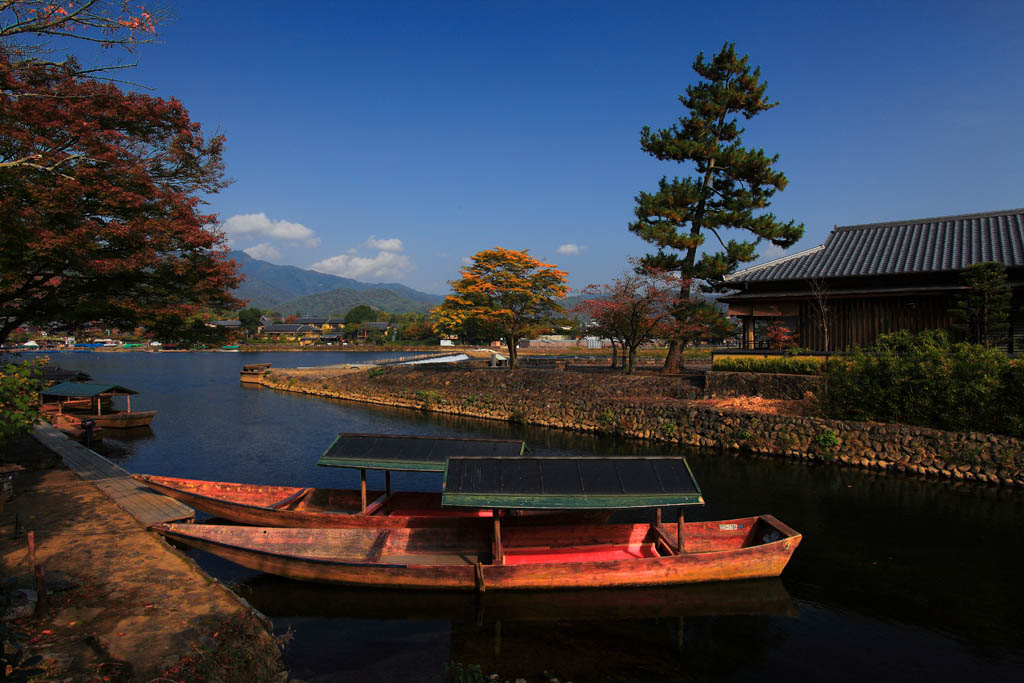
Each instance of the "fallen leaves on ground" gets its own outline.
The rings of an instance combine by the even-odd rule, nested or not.
[[[790,416],[812,416],[818,414],[818,404],[816,400],[808,398],[797,400],[769,399],[754,396],[745,396],[741,397],[703,399],[691,401],[693,405],[722,410],[752,412],[764,414]]]

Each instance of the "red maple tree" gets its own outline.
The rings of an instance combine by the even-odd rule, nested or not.
[[[785,350],[796,347],[797,343],[797,335],[781,321],[777,320],[773,320],[767,325],[766,333],[769,349],[774,350]]]
[[[621,346],[623,355],[622,370],[626,375],[634,372],[637,352],[640,346],[656,338],[663,338],[671,334],[674,322],[673,313],[679,305],[679,291],[689,289],[678,277],[668,273],[653,270],[645,273],[628,272],[610,284],[588,286],[582,290],[582,294],[591,297],[580,302],[574,310],[592,319],[591,331]]]
[[[74,59],[59,64],[18,62],[16,69],[0,44],[0,248],[0,343],[21,324],[59,322],[71,327],[96,319],[121,327],[155,323],[165,316],[193,315],[199,307],[234,308],[241,303],[229,294],[239,283],[234,262],[227,260],[224,236],[211,228],[217,217],[202,212],[201,194],[215,192],[225,186],[222,156],[224,136],[205,138],[180,101],[124,92],[112,84],[83,77]]]

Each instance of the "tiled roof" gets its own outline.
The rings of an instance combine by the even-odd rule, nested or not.
[[[726,278],[729,283],[796,280],[887,275],[961,270],[974,263],[997,260],[1007,266],[1024,267],[1024,208],[1015,210],[839,227],[835,228],[823,245],[742,270]]]
[[[297,324],[270,324],[263,327],[263,332],[268,333],[289,333],[298,332],[304,326]]]

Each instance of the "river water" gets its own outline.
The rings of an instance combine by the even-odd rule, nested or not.
[[[350,590],[304,584],[259,574],[192,550],[198,563],[273,619],[276,632],[290,638],[283,653],[291,675],[309,681],[474,681],[476,669],[504,680],[617,681],[1022,681],[1024,676],[1024,491],[771,459],[687,451],[687,457],[708,502],[702,512],[687,513],[689,519],[715,519],[771,513],[805,535],[781,580],[718,584],[669,590],[466,596]],[[89,372],[95,381],[122,384],[141,392],[132,399],[132,409],[159,411],[150,429],[125,435],[106,429],[103,452],[131,472],[283,485],[358,488],[358,471],[316,467],[317,458],[339,432],[423,434],[524,439],[534,452],[575,454],[669,452],[673,447],[484,420],[456,418],[312,397],[239,384],[239,371],[244,363],[269,362],[278,367],[323,365],[384,356],[341,352],[293,353],[108,353],[55,354],[54,364]],[[395,489],[438,490],[438,475],[394,473]]]

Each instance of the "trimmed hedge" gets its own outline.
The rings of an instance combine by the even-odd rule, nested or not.
[[[750,357],[737,357],[715,358],[713,364],[712,369],[716,371],[812,375],[821,374],[825,358],[810,356],[775,356],[766,358]]]
[[[915,335],[901,331],[880,336],[874,345],[865,349],[856,348],[844,357],[830,360],[825,367],[827,392],[824,409],[827,416],[837,419],[867,420],[916,425],[955,431],[978,431],[1024,437],[1024,362],[1010,361],[1002,351],[968,343],[952,343],[943,331],[926,331]]]

